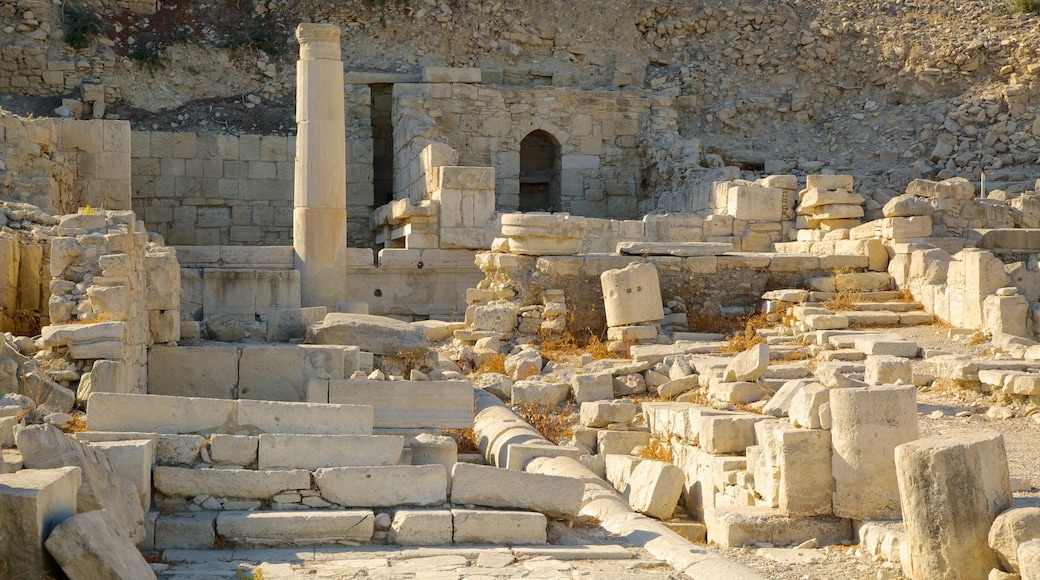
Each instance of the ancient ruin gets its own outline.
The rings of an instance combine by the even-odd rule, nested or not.
[[[786,0],[765,7],[733,3],[382,2],[81,0],[78,4],[11,0],[0,12],[0,578],[729,578],[1040,579],[1040,47],[1040,4],[992,0],[952,7],[924,0],[861,6]]]

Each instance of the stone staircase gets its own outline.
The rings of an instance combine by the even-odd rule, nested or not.
[[[88,429],[76,437],[103,451],[117,472],[137,484],[146,512],[147,538],[139,547],[149,552],[176,549],[208,550],[241,546],[287,547],[370,544],[439,545],[456,543],[513,544],[546,544],[548,519],[574,519],[580,505],[582,484],[578,480],[458,462],[457,444],[429,420],[425,428],[375,427],[373,406],[96,393],[89,399]],[[460,422],[455,412],[448,423],[456,427]],[[468,412],[472,426],[472,386]]]

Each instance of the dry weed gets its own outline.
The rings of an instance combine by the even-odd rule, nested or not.
[[[480,453],[478,442],[475,433],[471,427],[464,429],[446,429],[442,430],[442,434],[450,437],[455,440],[458,449],[458,453],[463,454],[473,454]]]
[[[967,344],[970,346],[975,346],[987,343],[989,339],[985,333],[979,331],[975,331],[969,338]]]
[[[745,324],[743,332],[739,332],[726,337],[726,344],[719,348],[718,352],[725,353],[739,353],[766,341],[757,331],[764,324],[765,320],[764,315],[760,314],[748,318]]]
[[[552,443],[557,444],[571,436],[571,418],[567,412],[550,405],[541,406],[536,403],[517,404],[516,408],[522,419],[536,429],[544,437]]]
[[[584,515],[578,515],[571,523],[571,528],[588,529],[599,527],[601,526],[601,521],[594,516]]]
[[[577,335],[569,331],[563,335],[542,334],[539,349],[544,358],[557,362],[567,362],[584,354],[590,354],[596,360],[606,359],[615,357],[607,348],[607,343],[587,329]]]
[[[82,432],[88,430],[86,419],[86,414],[79,413],[72,415],[72,420],[60,427],[61,431],[67,434],[71,435],[78,432]]]
[[[741,323],[739,319],[725,314],[717,310],[711,309],[692,309],[687,312],[687,320],[689,328],[692,332],[713,333],[724,334],[736,332],[741,328]]]
[[[476,358],[475,365],[471,374],[484,374],[488,373],[507,374],[505,366],[505,355],[501,353],[489,353],[483,354]]]
[[[834,271],[833,277],[835,289],[832,297],[823,303],[823,307],[832,311],[844,311],[853,309],[854,303],[861,300],[860,290],[854,280],[850,275],[854,272],[852,268],[842,268]]]
[[[648,444],[642,447],[636,456],[646,459],[671,463],[673,462],[673,453],[671,448],[666,444],[662,443],[660,439],[655,438],[651,438]]]

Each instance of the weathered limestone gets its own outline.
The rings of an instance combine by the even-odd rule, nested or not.
[[[337,25],[305,23],[298,26],[296,36],[300,43],[300,58],[297,64],[297,125],[293,221],[294,266],[301,274],[301,302],[304,307],[323,306],[332,309],[347,296],[346,260],[346,152],[343,79],[339,29]]]
[[[634,468],[628,478],[629,488],[628,498],[629,504],[634,510],[659,519],[666,519],[671,517],[682,492],[685,477],[681,469],[672,464],[659,461],[645,460],[638,463]]]
[[[898,519],[900,512],[900,497],[896,479],[896,468],[893,458],[893,450],[897,446],[917,438],[917,411],[915,386],[910,385],[831,389],[829,393],[833,453],[832,470],[835,481],[833,497],[834,515],[858,520],[871,519]]]
[[[50,469],[69,466],[81,468],[82,482],[78,489],[76,509],[80,513],[105,508],[135,545],[145,538],[144,513],[136,487],[132,482],[117,475],[104,455],[47,424],[20,427],[15,434],[17,444],[27,469]]]
[[[133,483],[137,490],[143,510],[147,513],[151,505],[151,469],[156,457],[156,445],[152,440],[146,439],[91,442],[91,447],[99,452],[107,458],[114,472],[121,477]]]
[[[447,473],[443,465],[399,465],[374,467],[342,467],[322,468],[315,471],[314,479],[325,500],[349,507],[390,507],[400,505],[432,506],[444,503],[446,498]]]
[[[874,385],[883,384],[913,384],[913,375],[911,361],[905,358],[887,355],[867,356],[864,379],[866,383]]]
[[[455,543],[504,544],[546,544],[547,517],[540,513],[509,511],[489,511],[462,509],[453,509],[454,534],[453,538]]]
[[[946,578],[984,578],[991,569],[999,566],[998,556],[987,543],[988,534],[996,515],[1011,506],[1012,500],[1007,460],[1003,437],[1000,433],[991,431],[977,432],[966,431],[911,442],[895,447],[895,459],[899,489],[910,559],[910,576],[915,580]]]
[[[0,578],[34,578],[58,572],[58,567],[51,555],[44,548],[44,542],[56,526],[76,513],[77,491],[81,482],[81,470],[77,467],[62,467],[55,469],[36,469],[22,470],[12,474],[0,474],[0,511],[4,516],[0,521],[0,534],[4,538],[0,545]]]
[[[661,320],[664,316],[659,280],[657,270],[653,264],[632,264],[622,269],[605,271],[600,275],[608,326],[613,327]]]
[[[818,517],[794,517],[781,515],[778,510],[765,507],[754,506],[717,508],[705,511],[705,520],[708,525],[708,540],[724,547],[736,547],[748,545],[758,542],[767,542],[777,545],[787,545],[800,543],[815,538],[820,545],[837,543],[849,540],[852,535],[852,527],[849,519]]]
[[[555,518],[572,519],[577,515],[584,491],[584,485],[581,480],[564,477],[527,473],[462,463],[457,463],[452,470],[452,502],[458,504],[470,504],[491,507],[534,510]]]
[[[630,400],[622,399],[615,401],[604,401],[584,402],[580,404],[579,419],[580,424],[587,427],[600,428],[616,423],[627,423],[633,420],[640,410],[639,406],[635,405]]]
[[[51,533],[45,543],[46,548],[60,565],[63,572],[71,578],[79,580],[135,580],[155,578],[155,574],[129,537],[124,534],[120,526],[106,510],[96,510],[75,515],[61,522]]]
[[[374,513],[366,510],[312,511],[292,510],[287,512],[269,511],[252,512],[244,511],[229,511],[220,513],[216,520],[217,535],[226,540],[242,544],[292,546],[327,545],[348,541],[353,542],[370,542],[374,529]]]
[[[1040,580],[1040,539],[1034,539],[1019,545],[1018,556],[1021,575],[1021,580]]]
[[[1040,507],[1025,507],[1011,509],[1002,513],[996,517],[989,531],[988,538],[988,544],[996,553],[1004,569],[1013,572],[1020,572],[1018,557],[1018,551],[1021,544],[1035,538],[1040,538]]]
[[[257,468],[262,470],[287,469],[304,469],[313,470],[323,467],[371,466],[382,466],[395,465],[399,462],[404,444],[403,436],[379,435],[320,435],[288,434],[260,434],[259,439],[258,461]]]
[[[374,427],[379,428],[467,428],[473,426],[473,386],[467,381],[382,381],[345,379],[326,381],[313,380],[308,382],[308,400],[335,404],[371,406],[374,413]],[[323,399],[320,394],[322,387],[328,398]]]
[[[447,545],[453,542],[453,518],[450,510],[424,510],[402,509],[395,513],[391,527],[388,534],[388,540],[391,544],[402,545]]]
[[[148,350],[148,394],[158,395],[228,399],[234,398],[239,380],[239,353],[237,348],[220,346],[194,347],[154,347]]]
[[[724,371],[723,380],[727,382],[754,381],[764,375],[769,364],[769,346],[765,343],[760,343],[740,353],[731,360]]]
[[[157,550],[172,549],[195,549],[208,550],[213,548],[216,540],[215,524],[216,512],[190,512],[171,515],[159,515],[154,523],[153,548]]]
[[[571,391],[576,404],[580,405],[589,402],[614,399],[613,380],[612,374],[608,372],[602,372],[600,373],[579,373],[574,375],[571,379]]]
[[[429,349],[429,342],[419,329],[407,323],[390,318],[372,315],[329,312],[321,323],[310,327],[307,333],[307,343],[319,344],[359,346],[376,355],[407,357],[425,357]]]
[[[193,497],[200,494],[204,494],[216,497],[228,497],[246,499],[268,499],[279,492],[291,489],[310,489],[310,472],[306,470],[276,470],[212,469],[193,469],[165,466],[158,466],[153,469],[153,484],[156,490],[170,497]]]

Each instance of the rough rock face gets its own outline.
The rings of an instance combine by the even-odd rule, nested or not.
[[[131,580],[154,579],[155,575],[142,555],[108,512],[103,509],[79,514],[65,520],[55,528],[45,542],[45,546],[69,577],[74,580]]]
[[[324,321],[311,327],[307,334],[307,342],[314,344],[330,344],[358,346],[363,350],[382,356],[415,357],[425,356],[429,349],[429,341],[416,327],[395,319],[372,315],[341,313],[330,313],[325,317]]]
[[[77,511],[81,513],[104,508],[122,528],[125,534],[136,544],[144,539],[144,515],[135,484],[117,475],[106,458],[90,447],[66,435],[52,425],[32,425],[18,428],[15,435],[17,446],[23,457],[25,467],[29,469],[48,469],[69,466],[79,467],[82,472],[82,482],[77,494]]]

